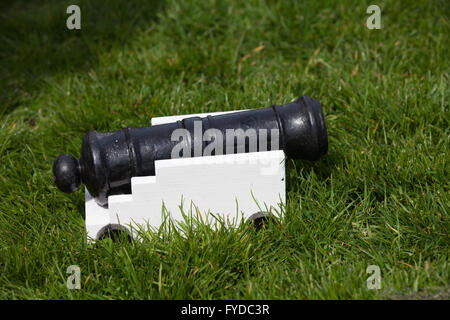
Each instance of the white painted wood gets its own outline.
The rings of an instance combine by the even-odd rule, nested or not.
[[[169,116],[159,117],[155,117],[151,119],[151,125],[156,125],[169,123],[174,122],[185,119],[185,118],[190,117],[202,117],[220,115],[229,113],[233,113],[243,111],[250,110],[248,109],[245,109],[241,110],[230,111],[220,112],[202,113],[198,114],[180,115]]]
[[[131,178],[131,185],[132,193],[125,195],[113,195],[108,198],[108,208],[99,207],[86,189],[85,191],[86,227],[89,240],[97,240],[107,226],[126,228],[130,235],[136,237],[136,230],[148,226],[155,230],[161,226],[163,213],[163,204],[166,209],[165,214],[175,221],[183,221],[183,213],[194,216],[213,226],[215,220],[211,213],[218,217],[228,220],[231,226],[237,225],[259,211],[265,211],[279,217],[286,200],[285,189],[285,180],[284,151],[273,151],[201,157],[160,160],[155,162],[155,176],[135,177]],[[160,124],[175,121],[177,116],[152,119],[152,124]],[[184,115],[181,119],[196,115]],[[209,114],[198,114],[202,117]]]

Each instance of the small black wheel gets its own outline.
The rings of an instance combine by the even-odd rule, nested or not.
[[[258,231],[263,227],[270,221],[276,222],[276,220],[273,216],[266,212],[258,212],[254,214],[249,218],[249,221],[253,223],[255,230]]]
[[[125,239],[131,242],[132,238],[128,231],[123,227],[119,225],[108,225],[100,230],[98,233],[98,240],[103,240],[109,238],[114,242],[118,242]]]

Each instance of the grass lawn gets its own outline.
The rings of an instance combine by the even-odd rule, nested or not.
[[[195,4],[183,1],[20,1],[0,5],[0,299],[317,299],[449,298],[449,208],[450,204],[449,137],[450,4],[446,1],[199,1]],[[259,232],[244,224],[235,230],[212,230],[203,226],[186,230],[186,239],[176,232],[148,233],[143,243],[102,241],[96,245],[87,245],[83,218],[84,193],[62,194],[53,183],[51,169],[53,159],[63,152],[79,155],[82,138],[90,130],[106,131],[149,125],[150,117],[262,107],[287,103],[303,94],[316,98],[322,103],[329,134],[329,153],[317,162],[287,161],[287,205],[284,220]],[[66,29],[66,7],[77,3],[81,9],[81,31]],[[382,30],[368,30],[366,9],[371,3],[380,5]],[[78,265],[81,269],[81,290],[66,289],[67,266]],[[369,290],[366,285],[368,265],[377,265],[381,272],[381,290]]]

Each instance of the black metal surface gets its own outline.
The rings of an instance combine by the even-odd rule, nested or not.
[[[173,131],[184,127],[189,133],[191,142],[189,146],[191,152],[190,156],[197,156],[194,151],[194,127],[195,121],[201,121],[202,127],[202,133],[211,128],[221,131],[225,140],[227,129],[241,129],[245,131],[249,129],[254,129],[258,132],[262,129],[267,130],[267,151],[271,150],[271,139],[279,139],[278,143],[279,149],[283,149],[288,157],[296,159],[316,160],[327,152],[328,144],[327,133],[324,118],[320,104],[317,100],[304,96],[294,102],[284,105],[207,117],[203,118],[195,117],[187,118],[177,122],[140,128],[127,128],[123,130],[105,133],[90,131],[84,138],[82,145],[80,159],[64,154],[56,158],[53,164],[53,173],[55,183],[60,190],[66,192],[74,192],[83,182],[99,205],[107,206],[107,199],[109,195],[131,193],[131,177],[155,175],[155,160],[171,159],[172,149],[180,142],[171,140]],[[229,153],[252,152],[249,146],[249,139],[240,140],[233,138],[234,149]],[[279,135],[271,136],[271,129],[279,129]],[[202,150],[211,142],[200,141]],[[228,142],[224,141],[222,154],[227,154],[226,146]],[[257,147],[261,146],[258,140]]]

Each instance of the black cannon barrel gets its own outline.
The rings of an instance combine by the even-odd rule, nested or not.
[[[200,127],[202,136],[209,128],[220,131],[222,138],[226,140],[227,130],[231,130],[248,133],[250,128],[258,132],[265,130],[265,135],[256,134],[256,151],[250,144],[250,136],[240,140],[237,135],[222,143],[223,150],[218,149],[210,155],[262,151],[268,151],[272,148],[284,150],[289,158],[315,160],[327,152],[328,145],[327,132],[321,107],[319,101],[304,96],[293,102],[280,106],[275,105],[265,108],[204,117],[189,117],[176,122],[139,128],[132,128],[106,133],[91,131],[83,138],[80,160],[66,153],[56,158],[53,164],[54,182],[60,190],[70,193],[78,189],[81,183],[85,184],[90,193],[100,205],[107,206],[108,196],[131,193],[131,177],[155,175],[155,160],[172,159],[174,148],[182,142],[189,152],[180,151],[179,156],[187,157],[200,156],[204,153],[197,153],[199,147],[203,150],[218,137],[217,134],[209,140],[202,139],[199,143],[195,130]],[[174,139],[173,134],[178,128],[187,132],[186,139]],[[265,144],[260,143],[261,137],[267,138]],[[225,148],[231,144],[232,148]]]

